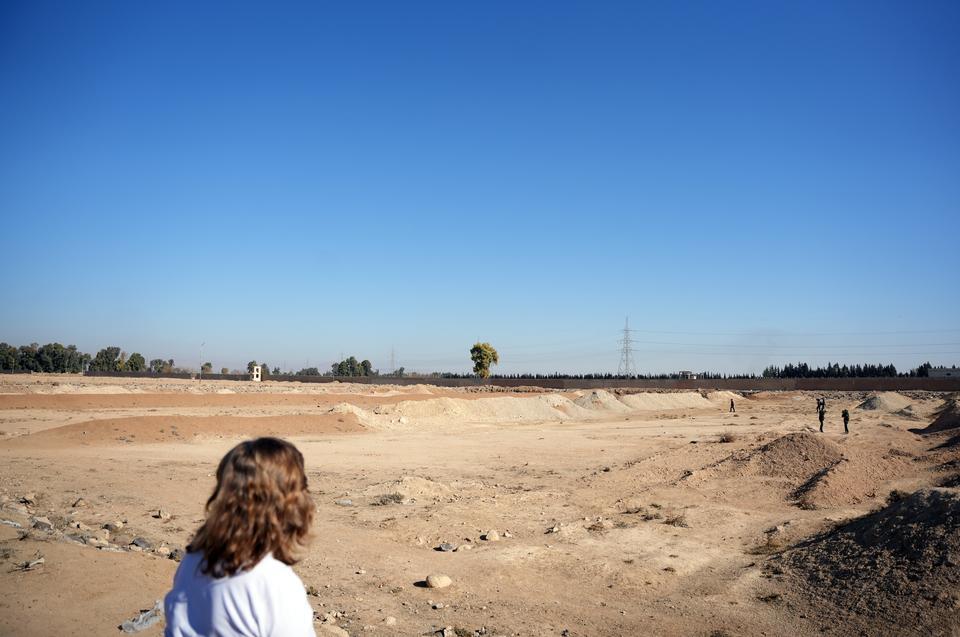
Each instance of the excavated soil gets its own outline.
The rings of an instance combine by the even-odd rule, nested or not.
[[[909,495],[873,513],[843,524],[833,530],[801,543],[772,561],[774,571],[783,570],[800,594],[859,619],[858,624],[865,627],[895,626],[898,634],[956,635],[960,629],[960,493],[955,489],[924,489]]]

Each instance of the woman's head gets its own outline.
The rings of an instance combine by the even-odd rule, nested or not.
[[[217,472],[217,486],[207,502],[207,517],[188,547],[188,551],[201,551],[204,555],[202,571],[215,577],[223,577],[254,566],[268,553],[288,565],[295,562],[294,552],[304,544],[311,525],[314,506],[308,493],[303,456],[292,444],[276,438],[265,437],[241,443],[229,451],[220,462]]]

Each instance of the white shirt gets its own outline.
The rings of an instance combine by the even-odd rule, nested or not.
[[[291,568],[268,554],[252,569],[221,578],[213,578],[199,571],[203,553],[193,552],[185,555],[175,575],[172,589],[165,597],[166,637],[315,637],[312,610],[308,602],[303,584]]]

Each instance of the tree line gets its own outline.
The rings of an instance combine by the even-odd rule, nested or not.
[[[863,364],[851,365],[835,363],[829,363],[822,367],[813,367],[805,363],[789,363],[782,367],[773,365],[766,367],[761,375],[765,378],[838,378],[861,377],[928,377],[929,371],[933,367],[930,362],[926,362],[904,373],[899,373],[893,364]]]

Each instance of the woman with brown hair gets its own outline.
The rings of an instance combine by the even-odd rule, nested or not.
[[[277,636],[314,636],[313,617],[302,582],[289,566],[297,561],[294,553],[304,545],[311,525],[314,505],[308,493],[303,456],[292,444],[279,439],[266,437],[244,442],[231,449],[221,461],[217,470],[217,484],[206,505],[207,517],[192,539],[174,578],[173,588],[165,598],[166,637],[191,637],[203,635],[258,637]]]

